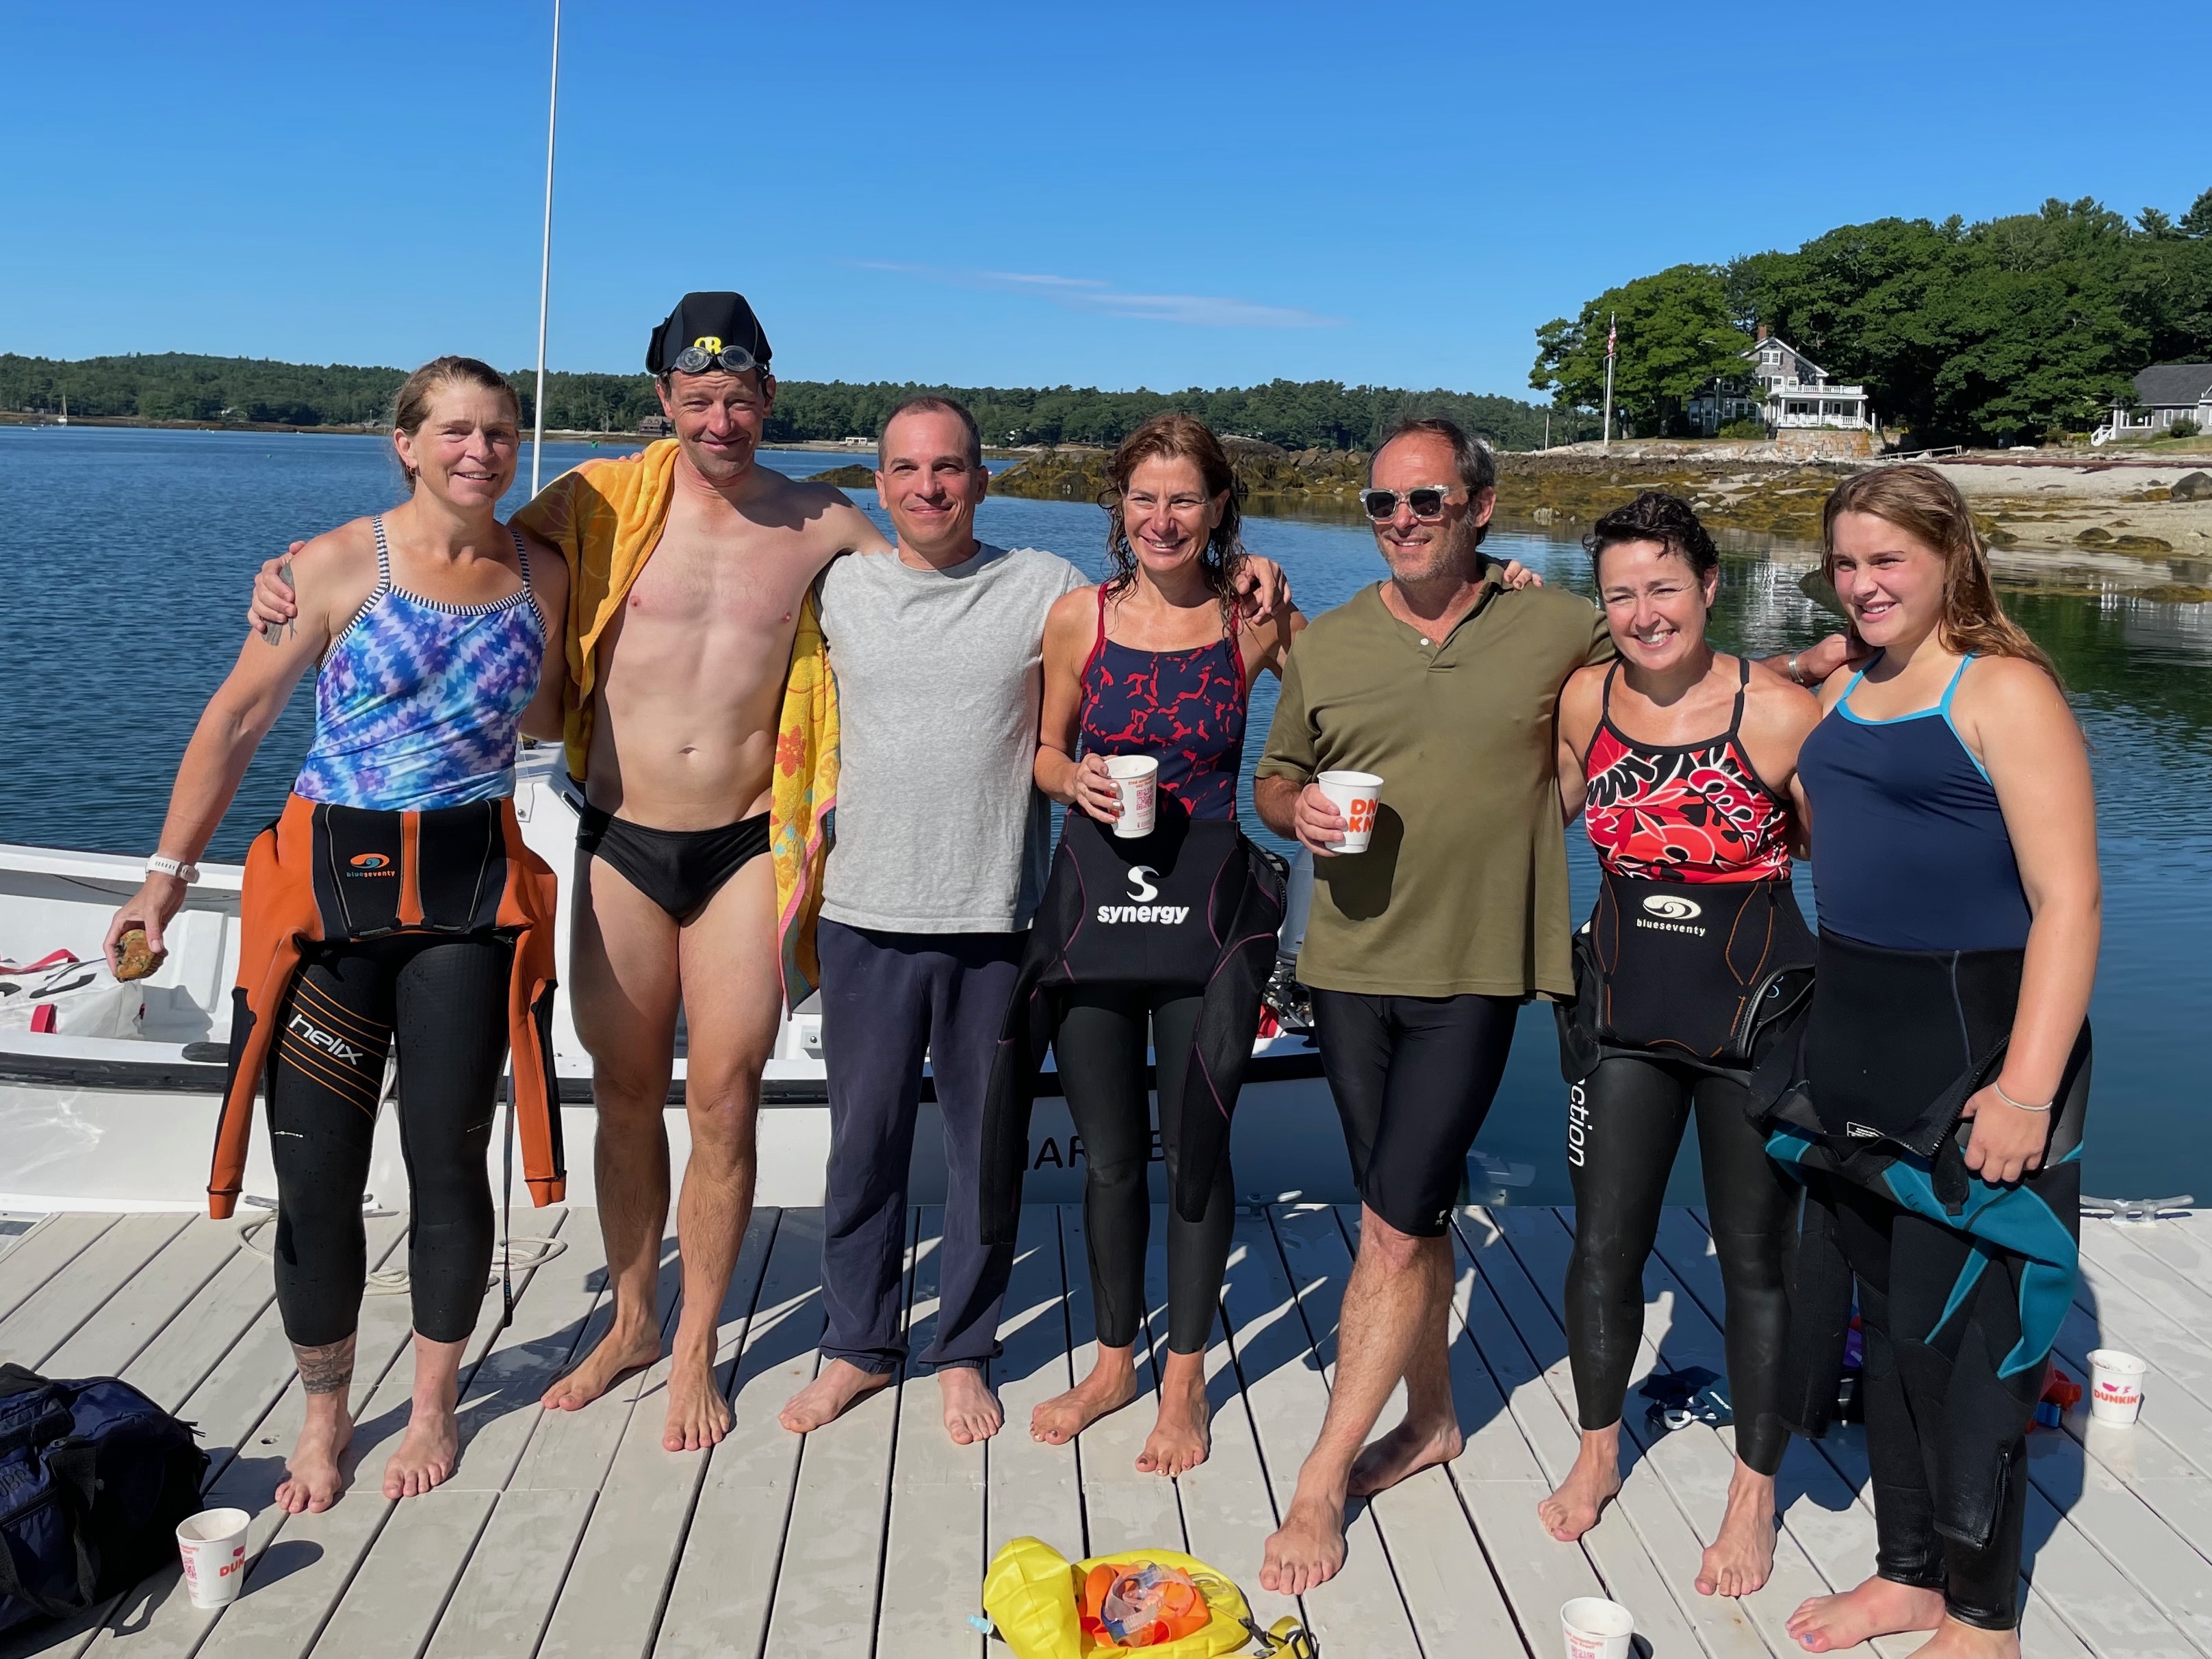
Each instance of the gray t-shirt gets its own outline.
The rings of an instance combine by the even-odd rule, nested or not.
[[[819,612],[840,701],[841,758],[835,837],[824,874],[823,915],[848,926],[892,932],[960,933],[1012,931],[1028,926],[1048,875],[1051,852],[1049,802],[1032,785],[1041,702],[1042,634],[1051,605],[1086,580],[1067,561],[1038,549],[1001,550],[984,544],[972,558],[943,571],[909,566],[894,554],[846,554],[821,577]]]

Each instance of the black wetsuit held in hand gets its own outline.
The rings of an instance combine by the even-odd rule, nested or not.
[[[367,1264],[362,1207],[386,1057],[398,1031],[398,1121],[410,1186],[409,1267],[415,1331],[435,1341],[460,1341],[473,1329],[488,1284],[495,1230],[487,1159],[505,1056],[512,943],[493,936],[452,938],[404,933],[373,941],[312,946],[283,1005],[270,1072],[268,1114],[279,1202],[274,1251],[277,1300],[288,1338],[301,1346],[324,1346],[355,1334]]]

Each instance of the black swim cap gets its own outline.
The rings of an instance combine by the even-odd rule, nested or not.
[[[769,362],[772,353],[765,334],[745,297],[735,292],[696,292],[685,295],[650,337],[646,359],[647,372],[658,376],[669,371],[678,353],[696,343],[714,353],[733,347],[745,349],[763,366]]]

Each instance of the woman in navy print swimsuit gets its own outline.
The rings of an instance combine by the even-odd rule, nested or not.
[[[1293,608],[1261,628],[1245,621],[1232,595],[1242,555],[1236,488],[1228,458],[1212,433],[1188,416],[1163,415],[1134,431],[1114,455],[1109,550],[1115,572],[1105,584],[1067,593],[1048,616],[1044,644],[1044,692],[1036,781],[1051,797],[1105,823],[1119,814],[1105,760],[1115,753],[1155,756],[1163,813],[1182,810],[1198,821],[1234,819],[1249,684],[1261,671],[1278,672],[1304,617]],[[1142,1318],[1152,1126],[1146,1078],[1147,1028],[1158,1066],[1160,1143],[1172,1169],[1178,1156],[1181,1080],[1202,998],[1180,989],[1114,988],[1075,994],[1056,1040],[1059,1073],[1087,1157],[1085,1213],[1099,1344],[1094,1370],[1078,1387],[1036,1408],[1030,1428],[1036,1438],[1059,1444],[1138,1394],[1133,1349]],[[1224,1156],[1203,1220],[1188,1223],[1170,1207],[1167,1247],[1170,1287],[1168,1352],[1160,1375],[1158,1417],[1137,1468],[1173,1477],[1204,1461],[1208,1446],[1204,1361],[1233,1226],[1233,1183]]]

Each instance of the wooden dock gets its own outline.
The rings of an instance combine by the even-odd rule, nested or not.
[[[58,1376],[119,1374],[198,1425],[214,1458],[210,1501],[255,1512],[244,1597],[220,1614],[191,1609],[172,1569],[77,1626],[0,1637],[0,1654],[225,1659],[767,1655],[803,1659],[1004,1655],[969,1626],[987,1559],[1003,1540],[1031,1533],[1068,1553],[1185,1547],[1241,1580],[1265,1620],[1300,1611],[1332,1659],[1559,1654],[1561,1601],[1601,1592],[1629,1605],[1655,1659],[1761,1659],[1795,1651],[1783,1625],[1802,1597],[1856,1583],[1872,1569],[1873,1526],[1859,1431],[1792,1446],[1780,1480],[1784,1523],[1772,1583],[1741,1603],[1698,1597],[1690,1580],[1720,1516],[1729,1469],[1726,1431],[1699,1425],[1648,1438],[1632,1393],[1626,1423],[1637,1457],[1620,1503],[1579,1547],[1550,1540],[1533,1509],[1572,1458],[1577,1437],[1559,1309],[1572,1214],[1544,1208],[1466,1210],[1457,1218],[1453,1373],[1468,1444],[1460,1459],[1382,1495],[1354,1517],[1346,1571],[1298,1607],[1259,1590],[1257,1564],[1324,1411],[1357,1212],[1295,1205],[1242,1216],[1209,1366],[1215,1421],[1212,1460],[1173,1483],[1133,1470],[1151,1416],[1143,1401],[1058,1449],[1028,1437],[1028,1412],[1087,1366],[1090,1310],[1079,1209],[1028,1209],[995,1377],[1010,1427],[988,1446],[955,1448],[941,1431],[934,1382],[916,1373],[803,1442],[777,1425],[775,1409],[813,1370],[821,1325],[818,1212],[757,1214],[720,1319],[720,1374],[737,1411],[732,1436],[711,1453],[665,1453],[657,1370],[580,1414],[544,1414],[538,1395],[607,1317],[598,1230],[588,1210],[532,1212],[524,1226],[566,1247],[524,1279],[510,1328],[490,1297],[464,1370],[464,1451],[457,1477],[430,1496],[388,1504],[375,1483],[404,1422],[410,1374],[405,1297],[371,1296],[360,1332],[355,1487],[326,1514],[286,1517],[270,1502],[301,1408],[264,1257],[242,1246],[239,1226],[176,1215],[58,1214],[0,1242],[0,1355]],[[2031,1436],[2030,1595],[2023,1643],[2033,1659],[2212,1659],[2212,1224],[2196,1216],[2141,1229],[2085,1223],[2085,1275],[2058,1353],[2077,1380],[2090,1347],[2123,1345],[2150,1362],[2142,1423],[2128,1430],[2070,1419]],[[1670,1210],[1650,1272],[1643,1370],[1722,1364],[1718,1273],[1698,1212]],[[908,1325],[919,1348],[935,1315],[935,1213],[914,1215]],[[404,1218],[370,1220],[371,1260],[404,1264]],[[1907,1638],[1875,1644],[1889,1659],[1918,1645]],[[672,1239],[661,1295],[674,1301]]]

